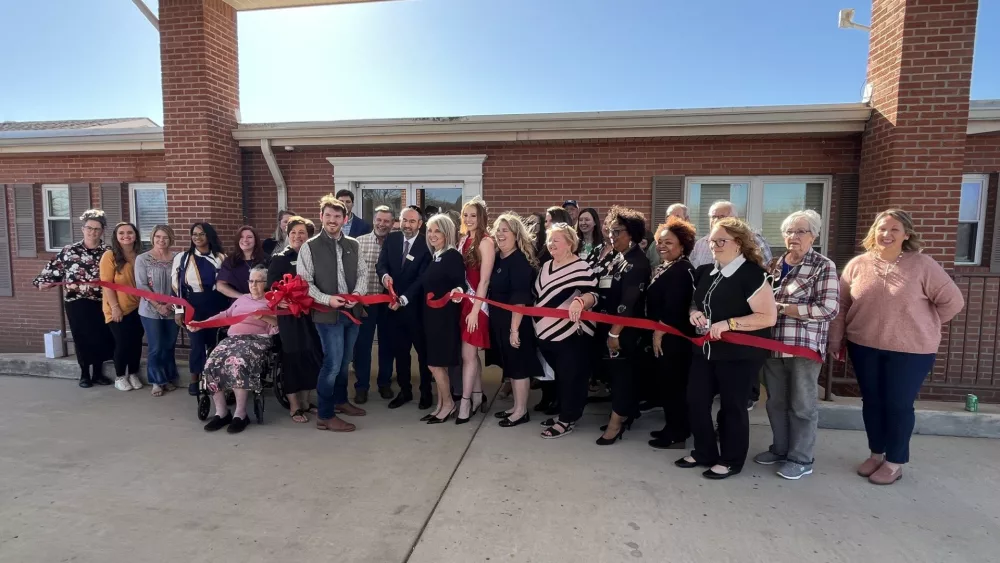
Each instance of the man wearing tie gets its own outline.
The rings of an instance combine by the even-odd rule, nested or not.
[[[387,288],[391,283],[400,301],[391,305],[388,315],[388,325],[393,332],[390,339],[393,344],[398,384],[401,390],[389,404],[389,408],[395,409],[413,399],[411,379],[411,347],[416,349],[418,358],[420,379],[420,409],[430,408],[432,404],[431,375],[427,366],[425,354],[426,347],[421,324],[421,309],[424,298],[421,287],[421,278],[431,259],[431,254],[421,230],[423,222],[419,208],[411,206],[401,212],[400,231],[390,233],[382,246],[376,267],[376,272],[382,284]]]

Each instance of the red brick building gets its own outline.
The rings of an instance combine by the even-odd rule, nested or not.
[[[868,67],[872,96],[868,103],[691,110],[484,116],[432,119],[240,124],[236,16],[238,10],[312,3],[294,0],[161,0],[159,17],[164,113],[163,129],[135,120],[1,125],[0,130],[0,184],[5,184],[0,249],[0,351],[40,350],[43,332],[59,327],[60,307],[55,295],[34,291],[29,282],[56,248],[77,237],[74,217],[87,207],[100,206],[113,218],[131,218],[144,231],[165,219],[182,233],[195,220],[211,220],[226,235],[245,222],[269,232],[279,207],[314,216],[319,196],[345,187],[356,194],[356,212],[366,216],[376,204],[432,203],[448,207],[481,193],[493,210],[537,211],[570,198],[602,211],[615,202],[636,207],[658,222],[671,202],[686,202],[704,229],[708,203],[727,198],[774,244],[779,244],[778,223],[791,210],[810,206],[825,218],[822,250],[841,265],[852,256],[877,211],[893,205],[911,210],[930,253],[953,272],[970,306],[946,328],[939,362],[924,396],[956,397],[974,389],[984,401],[1000,401],[997,355],[1000,272],[1000,228],[996,204],[1000,166],[1000,101],[969,101],[978,2],[974,0],[874,0]]]

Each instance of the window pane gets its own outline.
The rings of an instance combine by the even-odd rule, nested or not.
[[[168,224],[166,192],[165,188],[134,190],[135,212],[136,224],[139,230],[141,240],[144,244],[148,242],[153,228],[158,224]]]
[[[49,230],[49,242],[52,248],[60,249],[65,246],[72,244],[73,240],[71,232],[71,224],[69,220],[48,220]]]
[[[777,256],[785,251],[784,240],[781,230],[781,224],[787,216],[794,212],[809,209],[822,213],[824,183],[818,182],[814,183],[798,182],[787,183],[775,182],[768,182],[764,184],[762,219],[761,231],[771,248],[773,256]],[[818,237],[814,243],[814,249],[819,250],[822,244],[822,239]],[[827,219],[823,217],[825,226]]]
[[[70,214],[69,192],[67,188],[58,188],[46,190],[47,195],[46,200],[49,217],[58,217],[69,218]]]
[[[975,262],[976,240],[978,229],[978,223],[960,223],[958,226],[958,232],[955,261],[970,263]]]
[[[730,201],[734,204],[736,212],[739,217],[746,218],[749,187],[748,183],[699,184],[690,184],[689,195],[689,214],[695,224],[698,236],[700,237],[708,234],[709,226],[709,220],[708,213],[711,205],[717,201]]]
[[[394,211],[394,216],[398,219],[401,211],[406,204],[408,184],[361,184],[361,191],[362,217],[369,223],[373,222],[375,208],[382,205],[390,207]]]
[[[963,183],[961,193],[959,219],[961,221],[978,221],[980,210],[980,199],[983,185],[979,182],[971,182],[969,183]]]
[[[455,211],[461,214],[463,191],[462,186],[454,187],[449,185],[446,187],[438,187],[426,184],[419,184],[417,190],[417,201],[422,202],[422,206],[425,210],[429,207],[436,207],[440,212]]]

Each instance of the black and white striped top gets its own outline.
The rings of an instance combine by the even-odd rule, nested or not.
[[[568,309],[575,297],[579,295],[596,292],[599,280],[586,260],[577,259],[558,268],[551,259],[543,264],[536,279],[534,288],[536,306]],[[569,319],[553,318],[534,318],[534,325],[538,339],[549,341],[561,341],[573,334],[577,327]],[[595,323],[581,322],[580,327],[584,333],[594,336]]]

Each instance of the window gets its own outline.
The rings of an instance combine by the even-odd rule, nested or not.
[[[144,250],[152,246],[149,241],[154,227],[159,224],[168,224],[167,205],[167,193],[165,184],[129,184],[130,221],[139,228],[139,234]]]
[[[785,250],[783,238],[780,227],[785,218],[794,211],[811,209],[819,213],[824,221],[824,229],[815,242],[814,248],[820,252],[826,252],[827,231],[831,180],[829,176],[808,176],[804,177],[726,177],[706,178],[690,177],[686,179],[686,199],[690,215],[700,237],[708,234],[709,222],[708,211],[713,202],[724,200],[730,201],[735,205],[737,215],[745,220],[767,240],[773,255],[777,256]]]
[[[45,246],[48,252],[58,252],[64,247],[73,243],[72,233],[69,189],[69,185],[44,185],[42,190],[43,202]]]
[[[976,265],[981,264],[982,245],[986,208],[988,183],[986,175],[964,175],[962,180],[955,262],[959,264]]]
[[[425,210],[429,207],[435,207],[440,211],[453,211],[461,212],[464,184],[460,183],[359,183],[361,205],[360,210],[356,207],[353,211],[370,223],[372,222],[375,208],[381,205],[386,205],[391,208],[397,218],[404,207],[415,204]]]

